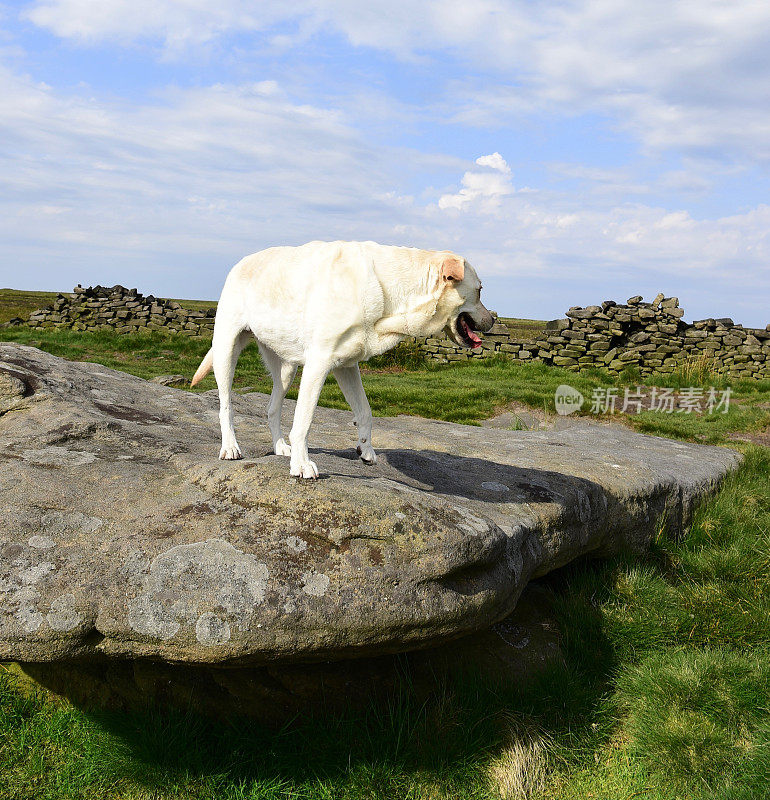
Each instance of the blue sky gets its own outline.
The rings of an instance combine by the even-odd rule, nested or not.
[[[749,326],[770,323],[770,5],[753,0],[684,2],[609,0],[554,3],[434,0],[297,0],[292,4],[270,0],[39,0],[0,4],[0,286],[68,290],[77,282],[132,285],[147,293],[180,297],[217,297],[228,268],[245,254],[276,244],[298,244],[313,239],[360,239],[454,250],[470,260],[484,280],[486,302],[502,315],[559,318],[569,306],[664,292],[679,296],[688,319],[727,315]]]

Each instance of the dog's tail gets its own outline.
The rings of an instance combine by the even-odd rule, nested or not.
[[[193,377],[190,386],[193,387],[197,384],[211,371],[213,363],[213,349],[210,349],[207,353]]]

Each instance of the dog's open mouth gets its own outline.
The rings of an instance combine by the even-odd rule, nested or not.
[[[456,319],[455,325],[458,336],[465,346],[469,348],[476,348],[481,347],[482,343],[481,339],[476,332],[476,327],[470,315],[463,311]]]

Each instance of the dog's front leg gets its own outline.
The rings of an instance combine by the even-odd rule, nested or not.
[[[318,477],[318,470],[316,464],[309,459],[307,443],[307,437],[319,396],[330,367],[329,362],[325,360],[311,360],[304,365],[295,411],[292,428],[289,436],[291,447],[290,474],[294,476],[313,479]]]
[[[374,465],[378,459],[371,443],[372,421],[371,409],[361,381],[359,365],[344,367],[339,367],[334,370],[334,375],[340,387],[347,402],[353,411],[354,419],[358,434],[357,452],[363,462]]]

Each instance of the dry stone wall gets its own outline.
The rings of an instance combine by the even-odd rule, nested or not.
[[[504,355],[518,360],[541,362],[578,370],[588,367],[600,367],[616,374],[632,366],[642,375],[671,372],[687,363],[696,362],[732,377],[770,378],[770,324],[764,329],[745,328],[726,318],[685,323],[678,299],[660,294],[651,302],[644,302],[641,296],[631,297],[625,305],[607,300],[600,305],[570,308],[564,319],[550,321],[536,339],[521,342],[499,319],[484,336],[481,350],[471,351],[443,338],[414,339],[429,361],[450,362]],[[147,296],[121,286],[84,288],[78,285],[70,295],[59,294],[51,307],[34,312],[27,323],[34,328],[70,328],[76,330],[110,329],[127,333],[142,330],[167,330],[195,337],[210,338],[213,331],[215,309],[190,310],[173,301]]]
[[[641,296],[631,297],[624,306],[606,300],[601,306],[573,307],[567,313],[567,318],[550,323],[542,340],[537,342],[538,354],[543,361],[575,369],[587,366],[600,366],[614,373],[620,373],[630,365],[637,368],[640,374],[669,373],[687,363],[700,362],[711,369],[735,377],[761,378],[770,376],[770,326],[764,329],[747,329],[728,318],[699,320],[690,324],[683,322],[684,311],[675,297],[667,298],[660,294],[651,302],[644,303]]]
[[[52,306],[31,313],[28,323],[33,328],[68,328],[81,331],[112,330],[123,333],[129,333],[148,330],[165,330],[197,337],[211,337],[213,332],[215,309],[193,310],[184,308],[178,302],[143,295],[136,290],[117,285],[112,287],[97,286],[84,288],[78,284],[70,295],[58,294]]]
[[[565,318],[548,322],[538,338],[530,341],[517,340],[499,319],[484,337],[483,349],[474,354],[448,339],[432,338],[417,340],[429,360],[443,362],[482,358],[497,354],[506,354],[519,360],[542,362],[575,370],[591,367],[600,367],[616,374],[634,366],[642,376],[652,373],[669,373],[688,363],[699,362],[711,369],[733,377],[770,378],[770,324],[764,329],[744,328],[727,318],[702,320],[691,323],[683,322],[684,313],[677,298],[660,295],[646,304],[641,296],[631,297],[625,305],[608,300],[597,306],[570,308]]]

